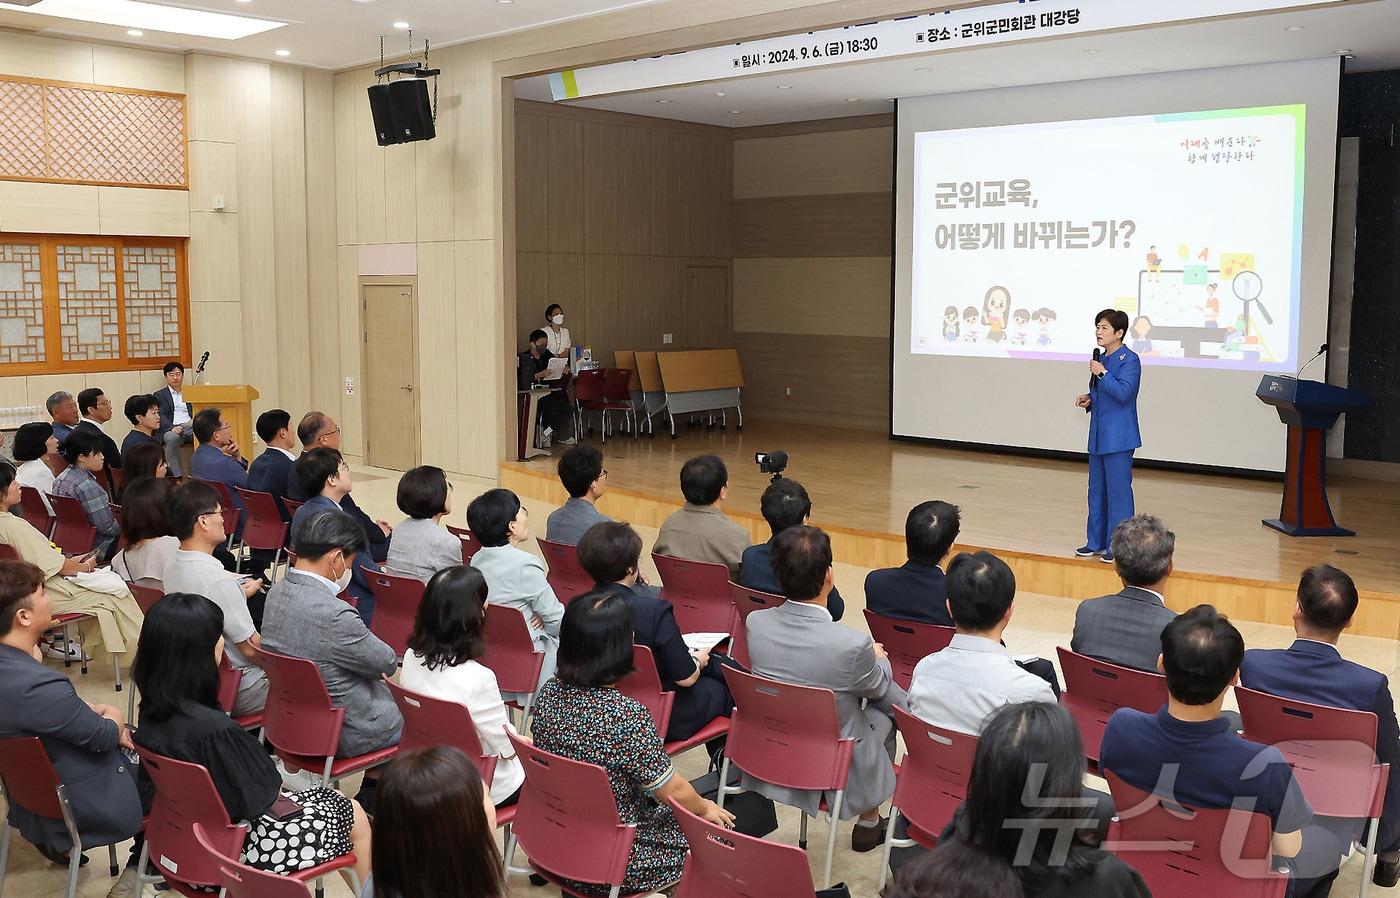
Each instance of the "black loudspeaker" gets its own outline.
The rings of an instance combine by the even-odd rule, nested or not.
[[[382,146],[398,143],[399,139],[395,135],[390,107],[391,101],[389,84],[378,83],[368,87],[368,95],[378,144]]]
[[[435,137],[435,129],[427,82],[417,78],[403,78],[389,82],[389,109],[397,142],[408,142],[430,140]]]

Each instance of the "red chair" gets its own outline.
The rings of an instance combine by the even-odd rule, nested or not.
[[[930,725],[896,705],[894,709],[895,721],[907,749],[898,771],[877,891],[883,891],[893,848],[912,847],[918,843],[932,848],[942,830],[965,799],[978,742],[978,737]],[[895,825],[901,815],[909,824],[909,838],[899,839],[894,838]]]
[[[222,482],[195,477],[193,478],[211,487],[219,494],[221,507],[223,511],[222,516],[227,539],[226,546],[229,550],[235,552],[240,568],[242,558],[241,545],[238,535],[238,526],[243,513],[239,505],[235,503],[233,496],[226,484]],[[235,545],[239,545],[239,549],[235,550]]]
[[[385,677],[384,679],[404,719],[400,749],[405,750],[446,745],[458,748],[474,763],[487,787],[492,782],[498,762],[497,756],[485,754],[475,725],[466,706],[460,703],[432,697],[406,688]],[[499,809],[498,814],[513,808]]]
[[[746,668],[751,667],[747,646],[746,624],[748,615],[755,611],[776,607],[787,601],[784,596],[765,592],[742,586],[731,581],[729,585],[731,597],[737,610],[738,622],[730,642],[728,653],[731,658]]]
[[[20,515],[46,537],[50,536],[54,526],[55,520],[45,503],[43,497],[38,490],[32,487],[21,485]]]
[[[482,546],[479,540],[467,529],[447,525],[446,528],[449,532],[458,537],[462,544],[462,565],[469,565],[472,557]]]
[[[398,747],[392,746],[364,754],[341,758],[335,757],[346,710],[333,705],[315,663],[309,660],[290,657],[259,648],[255,649],[259,664],[269,680],[269,692],[264,710],[263,731],[266,740],[283,760],[296,768],[312,771],[320,769],[321,786],[330,786],[345,776],[385,763],[397,753]]]
[[[1165,677],[1158,673],[1151,673],[1096,660],[1059,646],[1057,650],[1066,688],[1058,700],[1075,719],[1081,732],[1087,760],[1096,768],[1105,727],[1113,712],[1124,707],[1155,714],[1167,702],[1168,696]]]
[[[536,538],[548,567],[547,581],[561,603],[567,605],[570,600],[591,590],[594,585],[594,580],[582,567],[578,560],[577,551],[575,546],[562,543],[552,542],[543,538]]]
[[[829,887],[837,832],[855,741],[842,735],[833,691],[783,683],[725,666],[723,672],[735,702],[722,766],[718,801],[722,809],[725,794],[742,791],[743,786],[728,786],[731,763],[748,775],[771,784],[793,789],[835,792],[829,805],[824,796],[821,807],[827,810],[830,823],[822,888]],[[800,814],[799,847],[807,849],[807,814]]]
[[[242,542],[248,549],[263,551],[273,551],[274,555],[270,570],[275,574],[289,539],[289,523],[283,520],[275,498],[272,494],[238,487],[236,491],[243,503],[245,519]],[[241,567],[241,556],[238,561]]]
[[[874,641],[883,645],[891,665],[894,681],[905,690],[909,690],[914,668],[920,660],[947,647],[955,632],[954,628],[925,623],[906,621],[887,617],[866,609],[864,615]]]
[[[123,510],[121,505],[109,502],[109,509],[119,528],[123,527]],[[113,552],[122,551],[126,546],[126,538],[124,532],[119,532]]]
[[[599,410],[605,405],[604,372],[601,368],[579,370],[573,381],[576,415],[580,425],[578,434],[581,438],[583,434],[582,424],[586,421],[586,411]],[[591,432],[591,426],[587,429]]]
[[[226,652],[219,660],[219,685],[218,698],[220,706],[233,720],[237,725],[244,729],[257,729],[262,726],[264,715],[261,711],[243,715],[235,715],[233,712],[244,675],[243,670],[233,667]]]
[[[603,398],[601,407],[603,420],[603,439],[605,443],[609,430],[609,411],[622,411],[629,431],[636,439],[638,434],[634,419],[635,409],[633,405],[630,383],[633,372],[629,369],[607,368],[603,372]]]
[[[218,880],[217,885],[223,888],[228,898],[308,898],[307,889],[299,880],[256,869],[225,857],[213,847],[202,824],[194,824],[195,840],[207,853],[212,863]]]
[[[1335,708],[1287,699],[1239,686],[1234,688],[1244,729],[1244,738],[1277,747],[1293,769],[1293,775],[1318,816],[1345,818],[1357,821],[1354,838],[1360,838],[1363,821],[1370,820],[1369,838],[1365,839],[1361,880],[1363,896],[1371,879],[1377,833],[1390,771],[1389,764],[1378,763],[1375,750],[1378,720],[1374,712]]]
[[[1129,786],[1110,771],[1104,771],[1118,814],[1103,846],[1140,873],[1154,896],[1222,895],[1232,898],[1283,898],[1287,890],[1288,874],[1272,869],[1271,822],[1267,815],[1240,810],[1191,808]]]
[[[73,845],[70,854],[66,897],[75,898],[78,872],[84,850],[100,846],[83,845],[78,827],[72,816],[66,787],[60,780],[39,738],[32,736],[0,740],[0,782],[3,786],[7,804],[25,808],[34,815],[63,821]],[[4,832],[0,839],[0,891],[4,885],[12,830],[7,820],[0,819]],[[115,844],[108,844],[110,874],[115,877],[119,872]]]
[[[295,516],[296,511],[304,504],[305,500],[295,500],[289,497],[283,497],[281,501],[288,514],[289,519]]]
[[[163,585],[161,581],[150,578],[144,578],[133,581],[127,581],[127,585],[141,610],[144,614],[148,614],[150,610],[164,595]]]
[[[690,561],[653,552],[652,556],[662,580],[661,598],[671,602],[680,628],[684,632],[723,632],[733,634],[737,628],[737,611],[729,590],[729,570],[724,564]]]
[[[419,578],[381,571],[369,574],[368,579],[375,601],[374,613],[371,624],[371,632],[392,648],[401,660],[407,650],[407,643],[412,632],[418,608],[423,596],[425,585]]]
[[[488,604],[483,630],[487,653],[477,661],[491,670],[496,676],[500,691],[507,693],[521,693],[527,696],[523,704],[509,703],[521,711],[520,728],[525,728],[539,683],[545,657],[544,652],[536,652],[525,616],[519,609]]]
[[[673,798],[669,803],[690,847],[675,898],[750,898],[759,894],[766,898],[815,898],[816,894],[806,853],[798,848],[738,833],[712,823],[686,810]]]
[[[633,672],[616,684],[619,691],[643,704],[651,715],[659,733],[664,741],[668,729],[675,697],[675,692],[663,690],[653,655],[649,647],[642,645],[633,645]],[[730,722],[728,717],[720,716],[709,722],[696,733],[687,739],[665,742],[665,752],[673,756],[728,733]]]
[[[516,843],[525,850],[533,867],[567,895],[588,898],[567,885],[567,879],[609,886],[609,898],[650,894],[652,890],[621,892],[635,836],[635,825],[622,824],[607,773],[603,768],[546,752],[511,735],[511,741],[525,768],[525,778],[505,856],[509,867]]]
[[[49,500],[54,509],[56,520],[51,539],[63,553],[70,555],[84,555],[92,550],[96,542],[96,528],[91,524],[78,499],[72,497],[51,495]]]

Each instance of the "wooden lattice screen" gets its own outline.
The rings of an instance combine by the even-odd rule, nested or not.
[[[181,94],[0,76],[0,180],[15,180],[182,189],[187,188],[186,100]]]

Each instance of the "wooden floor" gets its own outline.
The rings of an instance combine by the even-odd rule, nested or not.
[[[870,432],[751,422],[743,431],[698,428],[679,431],[677,439],[615,436],[604,447],[610,488],[599,509],[615,517],[656,527],[681,501],[677,472],[687,458],[707,451],[722,457],[730,469],[728,512],[759,540],[770,535],[757,509],[769,476],[758,474],[754,452],[785,449],[792,459],[785,474],[803,483],[813,500],[812,522],[831,533],[838,560],[873,567],[903,563],[903,519],[912,504],[931,498],[948,500],[962,508],[961,548],[988,548],[1005,557],[1015,568],[1020,588],[1049,595],[1086,598],[1119,588],[1109,565],[1072,558],[1073,549],[1084,543],[1086,464],[955,450],[896,442]],[[1259,523],[1278,514],[1281,485],[1273,482],[1140,469],[1134,474],[1137,510],[1159,515],[1177,534],[1176,571],[1169,602],[1180,609],[1207,601],[1242,619],[1287,625],[1298,576],[1306,566],[1327,562],[1352,574],[1364,597],[1354,630],[1360,634],[1397,638],[1400,633],[1400,483],[1336,476],[1328,488],[1338,522],[1359,532],[1357,538],[1288,538]],[[501,464],[502,484],[534,498],[556,502],[565,499],[550,457]]]

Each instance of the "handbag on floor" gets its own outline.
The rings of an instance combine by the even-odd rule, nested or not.
[[[778,827],[774,801],[756,792],[747,790],[742,792],[726,795],[724,809],[735,816],[734,830],[745,835],[761,838],[775,831]],[[718,752],[711,758],[711,771],[691,782],[693,786],[700,795],[712,801],[717,801],[720,781],[720,766],[723,760],[723,752]],[[737,785],[741,774],[736,768],[731,767],[729,785]]]

